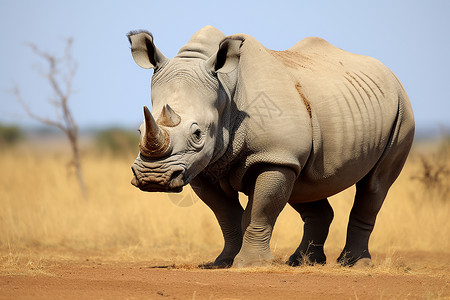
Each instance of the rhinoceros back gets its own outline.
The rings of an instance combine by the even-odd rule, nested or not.
[[[300,42],[287,51],[271,53],[285,65],[295,83],[300,96],[310,113],[313,132],[313,148],[307,163],[304,167],[297,186],[298,193],[307,198],[312,197],[320,198],[334,194],[350,186],[363,177],[373,168],[383,153],[393,130],[399,108],[400,100],[409,101],[406,93],[394,74],[386,67],[375,59],[365,56],[353,54],[340,49],[319,38],[309,38]],[[317,190],[324,192],[318,196]]]

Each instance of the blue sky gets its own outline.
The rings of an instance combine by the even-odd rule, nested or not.
[[[156,46],[168,57],[173,57],[196,31],[206,25],[213,25],[226,34],[245,33],[252,35],[268,48],[279,50],[287,49],[304,37],[318,36],[345,50],[377,58],[390,68],[401,80],[412,102],[418,129],[450,125],[450,97],[447,91],[450,80],[450,1],[441,0],[411,1],[401,0],[355,1],[240,1],[114,1],[0,0],[0,35],[2,40],[0,50],[0,122],[31,126],[39,126],[36,122],[29,120],[10,91],[15,84],[19,86],[25,100],[36,114],[50,117],[54,116],[54,108],[45,101],[53,94],[46,82],[38,73],[36,68],[42,61],[25,46],[26,41],[34,43],[42,49],[51,53],[59,54],[63,52],[65,38],[74,37],[73,55],[80,66],[74,82],[76,93],[69,102],[75,117],[81,127],[96,127],[116,125],[136,128],[142,120],[142,105],[150,105],[150,82],[152,71],[139,68],[132,59],[126,34],[129,30],[146,29],[154,33]]]

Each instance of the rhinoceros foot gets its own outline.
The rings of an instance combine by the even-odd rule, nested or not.
[[[246,267],[260,267],[270,265],[273,261],[274,257],[270,251],[262,251],[256,252],[244,251],[244,253],[241,249],[241,251],[235,258],[232,266],[235,267],[241,268]]]
[[[344,249],[340,255],[337,260],[337,262],[343,266],[362,268],[369,267],[371,264],[371,256],[367,249],[361,252],[353,251],[349,251],[345,249]]]
[[[318,251],[319,252],[310,252],[305,254],[303,253],[295,253],[290,256],[288,261],[286,263],[291,266],[296,267],[296,266],[309,265],[313,265],[318,264],[325,265],[326,263],[326,258],[325,254]]]
[[[229,268],[231,267],[233,263],[233,259],[227,259],[219,260],[218,262],[217,258],[215,262],[213,262],[203,263],[198,266],[201,269],[220,269]]]

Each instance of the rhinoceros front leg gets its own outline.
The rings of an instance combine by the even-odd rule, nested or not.
[[[253,187],[250,192],[248,203],[244,213],[242,224],[244,234],[242,248],[234,260],[233,266],[238,267],[261,265],[273,259],[273,256],[270,250],[270,240],[275,222],[279,214],[285,206],[291,194],[296,177],[295,172],[290,168],[278,166],[266,166],[258,171]]]
[[[241,248],[242,242],[241,222],[243,213],[243,209],[239,202],[237,191],[232,197],[226,195],[219,186],[218,184],[213,184],[206,178],[204,178],[200,175],[190,182],[193,189],[202,200],[214,213],[218,221],[222,231],[224,239],[224,246],[223,250],[213,263],[204,265],[204,267],[211,268],[226,268],[231,266],[235,257]]]

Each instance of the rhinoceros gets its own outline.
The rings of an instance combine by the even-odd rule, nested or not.
[[[139,153],[132,167],[133,176],[132,184],[145,192],[180,192],[187,183],[215,214],[224,237],[224,249],[210,267],[239,267],[265,264],[273,259],[269,244],[276,219],[288,202],[299,214],[304,223],[303,236],[298,247],[286,263],[295,266],[306,263],[326,264],[326,257],[323,248],[334,214],[327,198],[356,184],[356,193],[349,219],[345,246],[337,260],[341,265],[370,264],[368,242],[378,213],[390,187],[401,172],[412,145],[415,125],[411,105],[402,84],[392,72],[376,59],[347,52],[318,37],[305,38],[288,50],[278,51],[267,49],[253,37],[243,34],[227,36],[213,26],[206,26],[194,34],[173,59],[167,59],[155,45],[153,35],[143,30],[130,32],[127,36],[131,45],[132,58],[140,67],[154,70],[151,82],[152,112],[144,105],[144,121],[140,128]],[[237,198],[240,191],[248,196],[248,202],[244,210]]]

